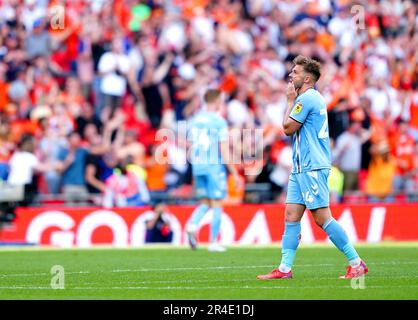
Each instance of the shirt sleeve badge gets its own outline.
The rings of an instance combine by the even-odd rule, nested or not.
[[[293,114],[299,114],[302,110],[303,106],[302,103],[298,102],[294,107],[293,112]]]

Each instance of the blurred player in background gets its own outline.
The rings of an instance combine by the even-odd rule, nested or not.
[[[301,229],[300,222],[306,208],[310,210],[317,225],[321,227],[328,235],[333,244],[345,255],[349,263],[346,274],[339,278],[352,278],[361,276],[369,271],[350,242],[345,232],[332,216],[329,205],[328,177],[331,165],[331,155],[328,128],[327,110],[325,101],[322,96],[314,87],[321,74],[320,65],[317,61],[303,56],[299,56],[294,59],[294,66],[289,76],[290,80],[286,92],[288,104],[283,121],[284,132],[288,136],[292,135],[293,149],[293,167],[289,180],[285,212],[285,228],[282,243],[282,259],[279,267],[268,274],[256,277],[263,280],[269,279],[292,278],[292,266],[301,235]]]
[[[189,243],[192,249],[196,249],[197,243],[196,234],[198,229],[199,223],[211,208],[213,216],[211,223],[209,251],[214,251],[221,252],[226,250],[217,241],[221,225],[221,215],[222,211],[221,200],[226,197],[227,173],[225,169],[225,164],[230,172],[238,181],[238,174],[234,166],[228,163],[229,152],[228,135],[228,129],[226,121],[222,117],[220,113],[222,107],[224,103],[224,99],[220,91],[215,89],[208,89],[203,96],[204,106],[195,116],[191,124],[189,139],[191,139],[191,162],[196,194],[200,200],[200,204],[194,211],[186,227]]]

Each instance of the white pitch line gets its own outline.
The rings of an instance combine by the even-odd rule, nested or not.
[[[40,290],[51,289],[51,287],[44,287],[32,286],[28,287],[24,286],[12,286],[8,287],[6,286],[2,286],[4,287],[0,287],[0,290]]]
[[[24,274],[6,274],[0,275],[0,278],[11,277],[24,277],[39,276],[43,276],[52,275],[49,273],[28,273]],[[90,272],[88,271],[76,271],[74,272],[65,272],[66,275],[73,274],[90,274]]]
[[[298,289],[296,290],[305,289],[333,289],[331,290],[340,289],[349,289],[353,290],[351,286],[343,286],[339,287],[331,286],[250,286],[215,286],[203,287],[191,286],[183,287],[185,286],[177,287],[179,286],[156,287],[145,286],[115,287],[77,287],[62,289],[60,290],[205,290],[234,289],[240,290],[243,289],[257,289],[255,290],[264,289],[268,290],[277,289]],[[0,290],[48,290],[46,289],[56,291],[50,287],[38,287],[34,286],[30,287],[18,286],[2,286]],[[364,289],[377,288],[418,288],[418,285],[391,286],[379,285],[369,285]]]
[[[27,274],[6,274],[0,275],[0,278],[13,277],[25,277],[38,276],[42,276],[51,275],[48,273],[31,273]]]
[[[201,270],[212,270],[235,269],[241,269],[264,268],[269,268],[267,267],[273,268],[277,266],[273,265],[266,265],[250,266],[225,266],[203,267],[191,267],[169,268],[155,268],[133,269],[116,269],[110,272],[120,273],[127,272],[143,272],[164,271],[178,271]],[[418,261],[413,261],[409,262],[394,262],[368,263],[368,265],[388,265],[411,264],[418,264]],[[295,264],[295,268],[300,267],[312,267],[333,266],[338,266],[335,264],[328,264]]]
[[[65,272],[65,274],[79,274],[102,273],[107,273],[142,272],[165,271],[179,271],[202,270],[212,270],[235,269],[242,269],[249,268],[247,269],[260,268],[274,268],[274,265],[260,265],[258,266],[232,266],[200,267],[190,267],[168,268],[160,268],[138,269],[125,269],[127,270],[118,269],[107,271],[101,271],[93,272],[87,271]],[[51,275],[48,273],[37,273],[27,274],[29,273],[23,274],[6,274],[0,275],[0,278],[9,277],[23,277],[36,276],[40,276]]]
[[[209,283],[226,282],[224,281],[233,282],[260,282],[260,280],[256,279],[254,275],[254,278],[250,278],[230,279],[227,280],[223,279],[215,280],[217,279],[207,279],[197,280],[193,279],[177,280],[161,280],[139,281],[112,281],[112,283],[117,284],[136,285],[143,284],[141,285],[150,284],[168,284],[173,283],[177,284],[198,283]],[[328,277],[315,277],[314,280],[337,280],[341,282],[337,276],[332,276]],[[418,278],[418,275],[406,276],[401,275],[399,276],[391,276],[391,279]],[[365,276],[369,281],[371,276],[373,280],[384,278],[388,277],[383,275],[379,276],[380,275],[370,276]],[[83,282],[83,284],[88,285],[93,285],[102,284],[102,282]]]
[[[192,279],[188,280],[166,280],[144,281],[112,281],[113,283],[130,285],[133,284],[154,284],[185,283],[207,283],[226,282],[224,281],[233,282],[249,282],[251,281],[256,282],[260,282],[260,280],[256,279],[254,275],[254,279],[250,278],[233,279],[205,280],[196,280]],[[316,280],[341,280],[336,276],[332,276],[328,277],[316,277],[312,279]],[[418,278],[418,275],[414,276],[391,276],[391,279],[414,278]],[[89,285],[102,284],[102,282],[83,282],[83,284]],[[372,280],[373,279],[387,278],[387,276],[372,276]],[[369,279],[370,276],[366,276],[366,279]]]
[[[141,269],[117,269],[110,272],[113,272],[117,273],[132,272],[143,272],[164,271],[180,271],[201,270],[214,270],[235,269],[243,269],[262,268],[266,268],[268,267],[273,269],[274,265],[266,265],[250,266],[246,265],[248,266],[224,266],[202,267],[189,267],[167,268],[151,268],[145,269],[147,268]]]
[[[217,280],[211,279],[201,280],[187,279],[185,280],[162,280],[140,281],[111,281],[115,284],[122,285],[145,285],[168,284],[172,284],[205,283],[213,283],[224,282],[226,279],[221,279]],[[260,280],[253,278],[227,279],[228,282],[255,282],[260,283]],[[329,277],[321,277],[319,278],[315,277],[315,280],[338,280],[338,283],[344,283],[335,276],[331,276]],[[12,286],[12,288],[21,289],[32,288],[49,288],[47,287],[35,286],[33,285],[29,287],[19,286]],[[391,279],[416,278],[418,278],[418,276],[404,276],[391,276]],[[83,284],[88,285],[93,285],[92,289],[95,288],[99,289],[102,287],[94,287],[94,285],[101,284],[103,282],[83,282]],[[373,276],[372,278],[373,280],[377,279],[386,278],[386,276]],[[158,288],[157,286],[152,288]],[[233,288],[232,286],[227,288]],[[366,278],[370,279],[369,276]]]
[[[202,270],[216,270],[239,269],[245,269],[268,268],[275,268],[277,265],[246,265],[242,266],[224,266],[202,267],[185,267],[163,268],[154,268],[132,269],[118,269],[107,271],[97,271],[93,272],[89,271],[82,271],[66,272],[65,274],[69,275],[74,274],[85,274],[108,273],[120,273],[143,272],[156,272],[160,271],[171,272],[185,271]],[[391,265],[395,266],[400,265],[412,265],[418,264],[418,261],[410,261],[398,262],[395,261],[391,262],[384,262],[368,263],[368,265]],[[0,278],[13,277],[23,277],[38,276],[42,276],[51,275],[48,273],[24,273],[20,274],[6,274],[0,275]],[[324,263],[326,264],[296,264],[294,268],[305,267],[341,267],[337,264]]]

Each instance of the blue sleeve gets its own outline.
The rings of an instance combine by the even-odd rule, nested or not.
[[[63,161],[65,160],[68,154],[68,150],[64,148],[60,148],[59,152],[58,153],[58,160]]]
[[[81,148],[83,158],[84,157],[88,157],[86,156],[90,153],[89,152],[87,148]]]
[[[311,110],[311,104],[306,100],[308,99],[297,99],[294,105],[289,117],[298,122],[303,124],[305,121]]]

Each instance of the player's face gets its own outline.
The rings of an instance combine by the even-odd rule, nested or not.
[[[289,75],[289,81],[293,83],[296,90],[300,89],[302,86],[303,85],[306,74],[305,73],[302,66],[298,65],[295,65]]]

